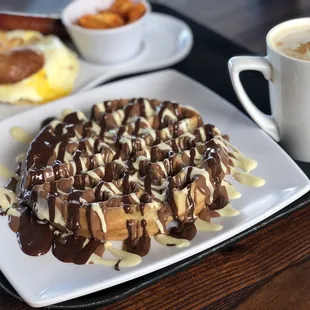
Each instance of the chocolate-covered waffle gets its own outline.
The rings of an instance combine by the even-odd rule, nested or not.
[[[21,169],[22,173],[19,198],[12,197],[12,188],[3,189],[10,199],[5,211],[19,203],[21,215],[18,226],[27,209],[28,223],[30,216],[37,225],[48,227],[43,234],[53,245],[53,254],[63,261],[69,261],[77,263],[100,262],[104,248],[125,262],[131,259],[146,255],[149,251],[152,235],[159,242],[166,245],[186,246],[195,237],[197,230],[219,230],[221,226],[210,221],[213,217],[232,216],[239,213],[229,205],[229,199],[235,199],[241,196],[229,182],[225,181],[226,175],[231,175],[240,183],[258,187],[264,185],[264,180],[250,175],[249,171],[256,167],[256,161],[247,158],[228,142],[228,136],[222,136],[217,128],[209,124],[204,124],[198,112],[189,107],[183,107],[175,102],[141,99],[107,101],[98,103],[93,106],[90,120],[81,112],[73,112],[64,116],[62,120],[54,119],[43,128],[31,144]],[[116,250],[107,241],[123,240],[123,251]],[[24,251],[29,254],[36,255],[27,250],[24,245]],[[128,258],[127,252],[134,254]],[[168,224],[173,221],[172,229]],[[126,265],[135,265],[132,261]]]

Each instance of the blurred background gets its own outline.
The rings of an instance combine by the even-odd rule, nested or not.
[[[255,53],[261,54],[265,54],[265,37],[269,29],[281,22],[290,19],[300,17],[305,17],[310,15],[310,0],[152,0],[151,2],[163,4],[168,6],[197,21],[210,29],[235,42]],[[26,12],[51,14],[60,10],[70,2],[69,0],[0,0],[0,12],[14,10],[22,13]]]
[[[154,0],[153,2],[164,4],[173,8],[199,22],[205,26],[219,33],[229,39],[256,53],[261,54],[265,54],[265,36],[270,29],[277,24],[286,20],[299,17],[309,17],[310,13],[310,0]]]

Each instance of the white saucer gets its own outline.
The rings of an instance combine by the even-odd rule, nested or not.
[[[162,68],[170,66],[180,61],[186,57],[190,51],[193,43],[193,35],[191,30],[187,24],[177,18],[161,13],[151,13],[146,23],[144,47],[143,45],[140,53],[132,60],[116,65],[106,66],[89,63],[81,59],[80,62],[80,72],[74,87],[74,92],[78,92],[90,89],[102,83],[114,78],[124,75],[148,71]],[[3,104],[0,107],[0,120],[10,116],[35,107],[34,105],[29,105],[15,106]]]

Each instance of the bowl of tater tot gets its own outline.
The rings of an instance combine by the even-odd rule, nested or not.
[[[117,64],[131,59],[138,55],[142,48],[143,44],[143,30],[147,17],[151,10],[149,3],[145,0],[76,0],[67,6],[62,13],[62,21],[76,47],[83,58],[89,62],[107,65]]]

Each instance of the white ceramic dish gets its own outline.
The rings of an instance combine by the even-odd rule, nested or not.
[[[45,118],[60,113],[65,108],[79,109],[89,111],[92,104],[102,100],[106,100],[114,98],[138,97],[142,96],[161,99],[173,99],[185,105],[191,105],[200,111],[205,121],[216,124],[224,133],[228,133],[233,144],[240,148],[245,154],[257,160],[259,164],[254,174],[263,177],[266,181],[266,185],[261,188],[250,188],[239,184],[235,184],[243,196],[240,200],[232,200],[232,206],[240,210],[240,215],[232,218],[221,218],[217,221],[225,226],[223,230],[216,232],[199,232],[188,248],[179,249],[171,247],[165,247],[158,244],[153,240],[150,252],[136,268],[122,269],[119,273],[112,268],[96,265],[85,265],[81,266],[59,262],[51,253],[41,257],[31,257],[23,254],[18,245],[15,234],[8,228],[6,217],[0,217],[0,269],[23,299],[33,307],[41,307],[94,292],[141,276],[179,261],[226,240],[252,226],[278,211],[304,194],[310,189],[310,184],[308,179],[289,156],[270,138],[248,118],[223,99],[202,85],[173,70],[166,70],[159,72],[140,76],[109,84],[96,89],[59,100],[52,105],[47,105],[10,118],[0,123],[1,136],[0,143],[7,147],[0,149],[0,157],[3,164],[7,165],[13,169],[14,165],[12,158],[26,147],[12,142],[9,133],[10,127],[18,125],[33,133],[38,130],[39,122]]]
[[[144,44],[142,50],[136,57],[129,61],[116,65],[99,65],[80,60],[80,72],[74,87],[74,92],[78,92],[90,89],[100,84],[109,80],[123,75],[158,69],[173,65],[186,57],[192,48],[193,40],[192,30],[182,21],[169,15],[158,13],[151,13],[147,18],[146,23]],[[0,104],[0,119],[37,107],[33,105],[24,105],[16,106]]]
[[[96,14],[101,10],[105,10],[113,6],[114,0],[76,0],[72,2],[63,10],[61,19],[76,47],[85,60],[87,60],[93,63],[104,64],[113,64],[125,61],[137,55],[141,49],[144,35],[144,29],[151,9],[149,3],[145,0],[135,1],[142,3],[146,10],[143,16],[134,22],[120,27],[108,29],[87,29],[74,24],[78,19],[86,14]]]

